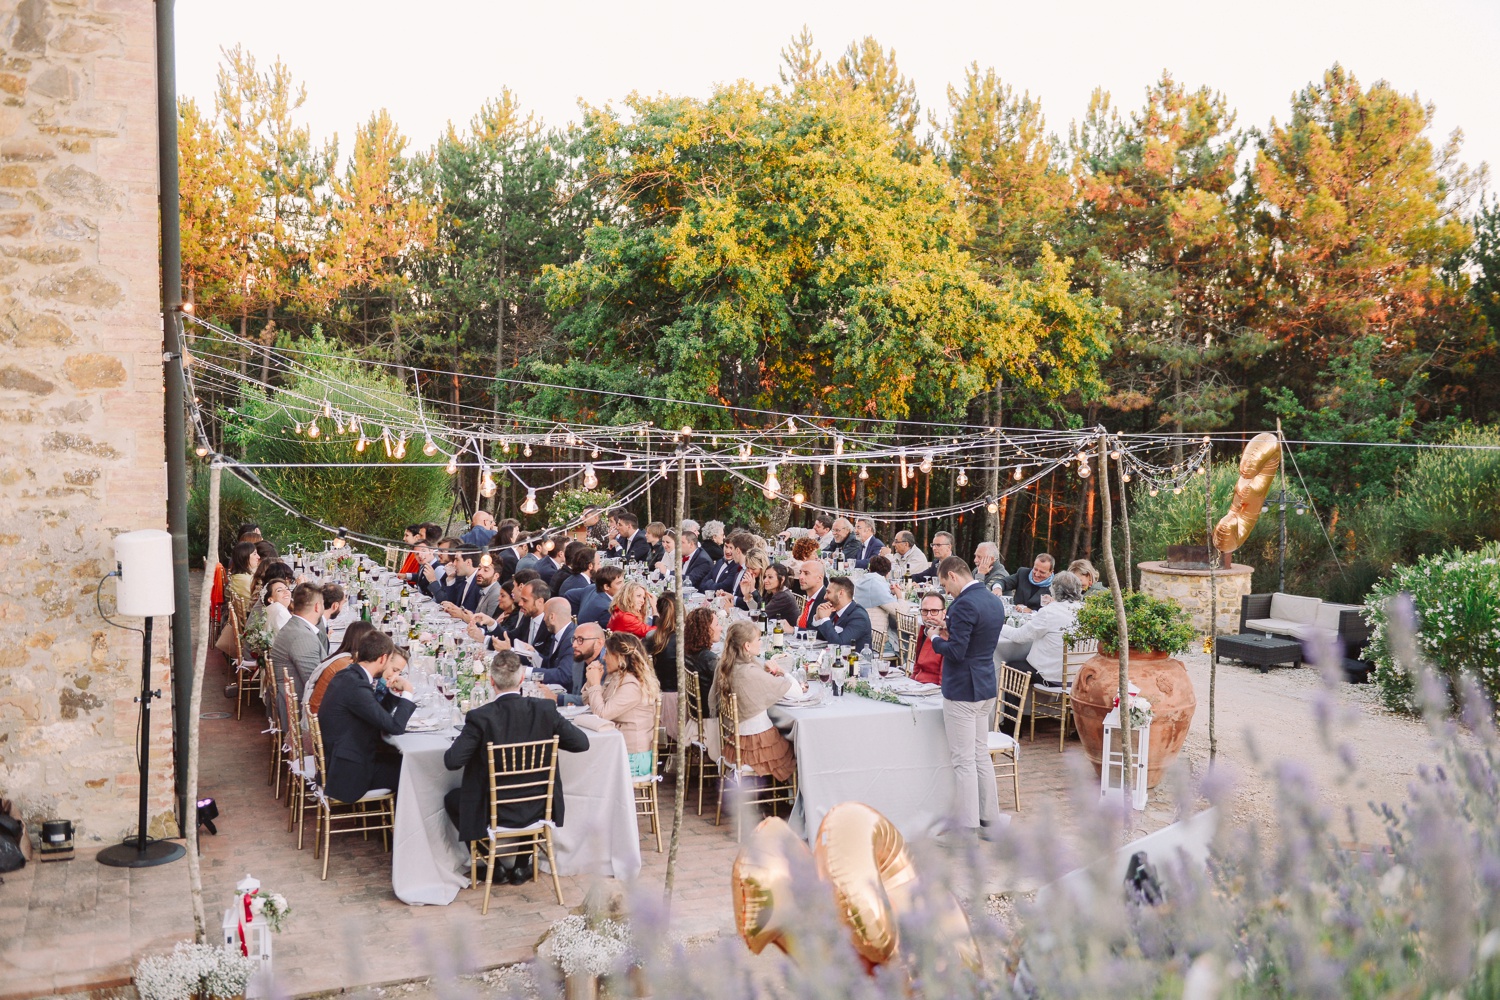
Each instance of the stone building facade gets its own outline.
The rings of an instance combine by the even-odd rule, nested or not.
[[[95,587],[113,567],[112,535],[122,531],[165,526],[166,496],[157,209],[158,190],[154,10],[151,0],[0,0],[0,557],[8,571],[0,576],[0,796],[13,798],[29,821],[60,817],[77,822],[80,843],[117,840],[135,828],[138,788],[135,748],[141,635],[108,625],[96,610]],[[154,834],[174,830],[169,699],[152,708],[150,807]],[[154,685],[170,696],[165,621],[157,629]],[[113,608],[113,582],[104,585],[104,608]]]

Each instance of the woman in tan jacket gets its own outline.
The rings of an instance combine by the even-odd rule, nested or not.
[[[744,759],[735,762],[735,741],[726,733],[722,748],[726,759],[781,781],[787,781],[795,771],[795,756],[792,746],[771,722],[767,709],[783,698],[803,694],[801,683],[781,672],[775,664],[761,662],[762,633],[755,623],[737,622],[728,628],[709,699],[717,709],[722,722],[726,700],[732,694],[736,697],[739,744]]]
[[[588,665],[582,695],[585,703],[595,715],[614,723],[624,736],[633,778],[652,775],[653,765],[652,752],[655,744],[657,708],[660,702],[660,686],[650,659],[640,639],[628,633],[611,632],[605,641],[603,670],[597,663]]]

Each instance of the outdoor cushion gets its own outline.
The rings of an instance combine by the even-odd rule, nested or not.
[[[1257,631],[1292,637],[1299,639],[1310,639],[1318,630],[1316,625],[1277,618],[1248,620],[1244,623],[1246,627]]]
[[[1313,624],[1318,608],[1323,603],[1316,598],[1279,593],[1273,593],[1269,618],[1307,624]]]

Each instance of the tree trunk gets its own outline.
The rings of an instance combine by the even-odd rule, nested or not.
[[[1080,489],[1079,498],[1074,511],[1074,528],[1070,546],[1069,563],[1077,559],[1082,540],[1082,536],[1085,520],[1085,511],[1090,505],[1092,497],[1094,476],[1079,480]]]
[[[1129,634],[1124,601],[1113,552],[1110,507],[1110,490],[1107,476],[1101,474],[1102,508],[1103,512],[1102,545],[1106,566],[1106,574],[1116,612],[1118,636],[1118,703],[1124,709],[1120,713],[1120,725],[1122,757],[1122,785],[1127,817],[1130,809],[1130,786],[1132,765],[1129,702]],[[1106,439],[1100,438],[1099,467],[1107,469],[1109,445]]]
[[[987,402],[986,410],[992,417],[987,416],[986,422],[994,429],[994,440],[989,473],[987,479],[987,492],[991,498],[998,498],[1000,491],[1001,435],[1000,430],[1003,426],[1003,378],[996,381],[992,408]],[[985,525],[985,539],[998,542],[1001,528],[998,508],[995,514],[987,514]]]
[[[214,577],[218,561],[218,548],[221,466],[216,460],[210,468],[207,537],[208,541],[198,620],[198,640],[195,645],[188,718],[187,755],[184,796],[192,814],[184,817],[191,894],[195,928],[195,942],[208,944],[208,927],[204,905],[196,809],[199,775],[200,716],[202,699],[202,682],[209,642],[208,636]]]
[[[674,886],[675,870],[684,818],[686,787],[686,752],[687,716],[685,642],[685,602],[683,598],[682,558],[673,559],[676,602],[676,669],[678,680],[678,738],[675,759],[675,784],[673,807],[673,825],[670,840],[664,893],[669,906]],[[680,543],[684,529],[683,521],[686,517],[686,452],[680,451],[678,456],[677,537]]]

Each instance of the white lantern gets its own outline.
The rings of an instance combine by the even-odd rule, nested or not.
[[[1117,705],[1104,719],[1101,776],[1101,797],[1113,802],[1128,801],[1134,810],[1142,810],[1146,807],[1150,738],[1150,720],[1131,730],[1132,748],[1131,771],[1127,796],[1127,780],[1124,770],[1124,757],[1120,729],[1120,709]]]

